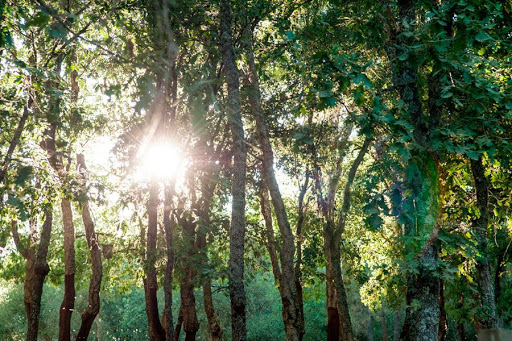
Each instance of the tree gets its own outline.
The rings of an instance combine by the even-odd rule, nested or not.
[[[227,117],[232,136],[233,151],[231,224],[230,229],[230,290],[232,321],[232,340],[246,340],[247,336],[246,325],[246,301],[244,285],[244,247],[245,225],[245,204],[246,150],[243,121],[241,115],[239,81],[239,76],[232,43],[232,23],[231,0],[220,0],[220,28],[221,48],[224,65],[224,71],[228,86]]]

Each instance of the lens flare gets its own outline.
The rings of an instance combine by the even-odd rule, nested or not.
[[[140,169],[143,177],[156,180],[167,180],[176,179],[180,174],[185,162],[182,150],[177,146],[171,143],[153,143],[147,145],[139,151]]]

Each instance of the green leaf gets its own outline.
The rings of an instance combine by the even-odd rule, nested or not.
[[[492,39],[492,37],[490,35],[483,31],[480,31],[475,37],[475,39],[479,42],[483,42]]]
[[[318,91],[318,96],[321,98],[325,98],[332,97],[334,94],[333,95],[332,91],[328,90]]]
[[[31,176],[33,172],[33,167],[31,166],[23,166],[25,167],[21,167],[18,172],[18,175],[15,181],[15,184],[19,185],[23,185]]]
[[[28,20],[26,21],[25,26],[27,28],[34,26],[41,28],[47,24],[48,24],[51,18],[46,12],[40,11],[33,16]]]
[[[453,93],[446,91],[447,92],[443,92],[441,95],[442,98],[448,98],[452,97]]]
[[[399,60],[403,61],[407,59],[408,57],[408,52],[407,52],[405,53],[404,53],[399,56],[398,57]]]
[[[383,223],[383,219],[377,214],[372,214],[374,215],[370,215],[366,220],[369,226],[376,230],[380,228],[381,227]]]
[[[26,221],[27,219],[27,217],[23,203],[20,199],[11,195],[9,195],[9,197],[7,201],[7,203],[18,209],[19,213],[20,213],[20,217],[22,221]]]
[[[67,34],[67,30],[60,24],[56,24],[52,25],[49,31],[50,36],[55,39],[62,39],[66,38]]]
[[[285,34],[288,39],[288,40],[293,41],[295,38],[295,34],[291,31],[287,31]]]

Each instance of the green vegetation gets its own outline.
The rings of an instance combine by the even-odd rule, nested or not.
[[[372,340],[415,341],[474,340],[482,329],[512,328],[512,0],[443,0],[327,1],[145,0],[0,0],[0,340],[287,340]]]

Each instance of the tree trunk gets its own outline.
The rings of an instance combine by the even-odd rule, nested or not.
[[[398,309],[395,311],[394,324],[393,341],[398,341],[400,336],[400,310]]]
[[[154,180],[152,179],[149,190],[149,197],[147,209],[148,215],[148,225],[146,241],[146,256],[145,273],[146,277],[144,281],[146,313],[147,315],[149,336],[152,341],[161,341],[165,340],[165,332],[161,324],[159,317],[157,295],[158,286],[157,281],[157,275],[155,266],[157,255],[156,245],[157,241],[157,218],[159,202],[158,195],[158,186]]]
[[[301,315],[299,306],[297,300],[296,278],[294,265],[295,247],[295,243],[293,234],[291,230],[286,210],[275,175],[273,167],[274,160],[272,147],[270,143],[269,135],[265,120],[265,116],[261,106],[261,97],[257,72],[252,47],[252,32],[244,38],[248,41],[248,51],[247,55],[248,71],[249,101],[252,113],[255,120],[258,133],[258,137],[263,156],[263,161],[262,174],[270,194],[281,236],[281,242],[282,246],[279,253],[281,269],[280,291],[283,311],[283,321],[285,326],[286,340],[300,340],[304,334],[304,330],[301,326]]]
[[[304,222],[304,198],[306,193],[308,189],[310,174],[309,173],[309,167],[306,167],[305,175],[305,179],[304,183],[301,188],[298,199],[298,216],[296,232],[296,256],[295,267],[296,283],[297,299],[297,303],[299,310],[299,326],[301,331],[299,340],[302,340],[305,333],[305,324],[304,309],[303,298],[302,275],[301,266],[302,268],[302,244],[303,240],[302,229]]]
[[[166,242],[167,259],[164,277],[164,297],[165,301],[164,314],[164,319],[166,338],[167,341],[174,341],[174,326],[172,310],[172,284],[174,265],[174,245],[173,240],[174,226],[174,219],[171,217],[173,189],[174,183],[170,187],[165,189],[164,216],[164,227]]]
[[[333,267],[335,289],[336,293],[336,297],[340,323],[339,327],[340,331],[339,340],[342,341],[353,341],[352,331],[352,327],[345,286],[343,280],[341,266],[341,258],[340,247],[339,243],[334,244],[336,245],[332,245],[333,248],[331,256],[331,260]]]
[[[223,332],[218,315],[215,310],[211,285],[211,279],[207,276],[205,276],[202,281],[203,295],[203,302],[206,315],[207,316],[209,341],[218,341],[222,340]],[[215,188],[217,183],[213,180],[215,177],[208,173],[203,179],[202,190],[202,203],[198,209],[200,219],[200,223],[208,227],[210,226],[210,216],[209,218]],[[197,241],[198,250],[202,256],[202,262],[207,265],[208,262],[206,236],[206,231],[201,227],[198,232]]]
[[[59,312],[59,341],[69,341],[71,338],[71,319],[74,308],[75,298],[75,248],[74,250],[75,234],[71,204],[64,196],[61,200],[61,205],[63,225],[65,274],[64,285],[64,295]],[[56,136],[57,128],[59,123],[58,119],[61,114],[60,101],[62,99],[50,97],[47,119],[49,126],[47,130],[47,137],[41,142],[42,148],[48,153],[48,161],[57,174],[60,179],[64,181],[65,172],[64,168],[56,149]],[[56,55],[55,68],[55,73],[60,74],[62,62],[65,56],[62,52]],[[53,81],[47,81],[47,89],[50,94],[52,87],[58,88],[58,84]],[[72,96],[71,101],[76,101],[78,94],[78,88],[72,88]],[[71,75],[72,86],[75,87],[76,73]],[[54,115],[58,118],[56,119],[50,115]],[[72,52],[71,59],[74,55]]]
[[[183,318],[181,306],[180,304],[180,308],[178,318],[175,329],[174,336],[174,341],[179,341],[179,339],[182,327],[183,322]]]
[[[272,268],[275,283],[278,287],[280,292],[281,288],[280,284],[281,276],[281,271],[279,261],[277,254],[277,244],[275,240],[274,230],[273,226],[271,209],[268,194],[268,190],[265,184],[261,183],[258,189],[258,193],[260,198],[260,207],[262,215],[264,219],[265,227],[265,234],[267,241],[266,245],[268,250]]]
[[[440,213],[439,202],[440,189],[436,162],[431,154],[426,153],[414,156],[406,171],[409,176],[406,180],[407,188],[414,188],[408,196],[403,199],[409,209],[402,217],[406,236],[412,238],[422,235],[431,234],[419,252],[415,246],[405,250],[410,254],[414,254],[417,262],[417,271],[407,276],[406,304],[407,304],[405,319],[401,335],[401,340],[425,341],[438,339],[440,313],[439,300],[439,279],[436,274],[438,263],[437,257],[438,253],[435,243],[439,226],[437,221]]]
[[[381,323],[382,335],[382,339],[383,341],[387,341],[388,339],[388,334],[387,330],[386,317],[384,308],[382,308],[381,313]]]
[[[15,131],[14,135],[9,143],[9,147],[1,165],[0,172],[0,185],[4,180],[9,166],[9,162],[11,161],[12,154],[19,142],[25,126],[26,121],[29,115],[29,109],[31,106],[33,101],[30,96],[27,103],[24,107],[22,116]]]
[[[408,117],[414,128],[413,133],[416,146],[410,150],[412,155],[407,162],[405,173],[408,177],[405,182],[405,192],[411,192],[404,199],[404,206],[409,210],[400,216],[404,220],[405,234],[409,237],[414,237],[420,234],[430,234],[426,243],[419,252],[415,247],[406,248],[405,253],[414,254],[418,265],[419,274],[408,274],[407,279],[407,287],[406,298],[407,306],[405,320],[401,335],[401,340],[416,341],[424,340],[429,341],[437,339],[439,328],[439,280],[436,275],[437,261],[437,251],[435,247],[440,209],[439,194],[439,178],[437,170],[437,161],[432,151],[428,147],[429,129],[435,129],[436,119],[434,112],[430,114],[431,126],[427,126],[417,82],[417,66],[413,65],[409,59],[399,60],[398,56],[404,53],[414,38],[403,34],[416,21],[415,0],[405,0],[398,3],[399,16],[397,20],[398,25],[394,25],[390,22],[385,23],[384,29],[388,36],[384,46],[392,67],[392,82],[405,106]],[[437,98],[429,98],[434,104]]]
[[[192,269],[188,269],[183,278],[181,284],[180,288],[181,300],[181,309],[183,316],[183,329],[185,333],[185,341],[194,340],[199,327],[195,306],[195,302],[194,287],[193,282],[191,276]]]
[[[186,258],[182,260],[183,266],[183,273],[180,287],[181,303],[180,313],[182,314],[183,322],[183,329],[186,334],[185,340],[194,340],[199,327],[195,305],[194,282],[197,273],[193,259],[197,259],[197,254],[195,246],[195,234],[196,224],[193,218],[188,218],[184,216],[179,220],[183,230],[183,235],[185,240],[186,250]]]
[[[91,256],[91,264],[92,272],[89,287],[89,303],[86,309],[82,314],[82,323],[77,336],[76,340],[87,340],[93,323],[100,310],[100,291],[103,272],[100,246],[97,237],[93,220],[90,212],[88,200],[85,200],[82,208],[82,217],[84,224],[86,237]],[[87,169],[85,163],[84,156],[79,153],[77,160],[78,160],[79,172],[83,177],[84,181],[84,187],[85,189],[86,173]]]
[[[367,322],[367,329],[368,341],[374,341],[373,326],[372,320],[371,317],[370,317]]]
[[[74,228],[71,204],[67,199],[63,198],[61,202],[62,215],[64,231],[65,270],[64,297],[60,307],[59,326],[59,341],[68,341],[71,337],[71,319],[74,308],[75,298],[75,287],[74,283],[75,275],[75,257],[74,240],[75,242]]]
[[[203,301],[208,322],[209,341],[222,341],[223,332],[221,327],[219,318],[216,312],[213,304],[213,300],[211,286],[211,279],[207,278],[203,280]]]
[[[358,168],[371,143],[371,139],[366,137],[362,147],[350,168],[343,193],[343,203],[340,209],[339,220],[335,224],[335,201],[341,177],[343,159],[347,153],[347,143],[353,127],[352,125],[346,125],[340,135],[339,142],[337,147],[339,155],[335,165],[335,169],[329,177],[327,200],[324,196],[322,185],[321,167],[317,164],[316,151],[314,144],[310,147],[313,160],[313,177],[318,207],[324,220],[323,225],[324,248],[326,263],[326,300],[328,319],[327,336],[328,340],[336,340],[349,341],[353,340],[352,328],[341,267],[341,260],[340,245],[351,203],[350,191]],[[312,115],[308,119],[308,124],[312,125]]]
[[[366,136],[362,146],[358,153],[349,170],[346,183],[343,192],[343,201],[336,228],[331,231],[333,232],[326,234],[333,239],[328,243],[332,248],[331,255],[331,259],[334,277],[334,281],[336,289],[336,296],[340,322],[340,341],[353,341],[353,335],[352,327],[345,288],[342,275],[340,245],[341,247],[341,238],[344,232],[351,204],[351,189],[358,169],[362,161],[370,146],[372,139]]]
[[[437,263],[437,251],[433,245],[426,250],[426,253],[419,258],[419,273],[416,275],[409,275],[407,279],[407,288],[406,301],[407,307],[405,320],[401,335],[401,340],[406,341],[431,341],[437,339],[439,327],[439,304],[438,300],[439,294],[439,283],[432,271],[435,267]],[[414,303],[419,304],[419,307],[412,304]]]
[[[481,303],[483,310],[479,315],[479,321],[483,328],[488,329],[500,328],[500,322],[497,313],[493,279],[491,265],[490,261],[487,256],[488,254],[487,230],[488,226],[488,186],[484,168],[481,156],[476,160],[471,159],[471,167],[475,185],[477,205],[480,215],[473,223],[473,228],[477,237],[478,247],[481,256],[476,259],[477,281],[480,292]]]
[[[465,332],[465,328],[463,320],[459,317],[457,321],[457,333],[458,341],[465,341],[467,340]],[[457,305],[457,309],[460,310],[464,307],[464,294],[461,292],[459,292],[458,302]]]
[[[231,24],[232,20],[230,0],[220,0],[220,27],[221,51],[223,56],[224,70],[228,87],[228,101],[227,105],[228,119],[232,135],[233,168],[232,185],[232,201],[230,235],[230,257],[229,261],[230,273],[230,279],[229,284],[231,305],[232,339],[236,341],[243,341],[247,339],[246,322],[246,298],[244,284],[244,248],[245,226],[245,198],[246,176],[246,148],[240,102],[239,83],[239,77],[233,48]]]
[[[440,313],[439,328],[438,337],[438,341],[443,341],[446,339],[447,327],[447,319],[445,307],[444,288],[444,282],[441,278],[439,281],[439,299]]]
[[[465,330],[465,328],[464,323],[460,322],[458,322],[457,327],[457,333],[458,341],[467,341]]]
[[[95,321],[96,321],[97,331],[96,335],[97,337],[97,341],[102,341],[101,332],[101,326],[100,321],[99,314],[98,314]]]
[[[332,229],[326,226],[329,223],[324,223],[324,249],[326,260],[326,293],[327,319],[327,341],[340,341],[340,317],[338,309],[336,290],[335,284],[334,273],[332,258],[333,246],[328,243],[332,243],[333,238],[328,235]]]
[[[75,296],[75,288],[74,284],[75,270],[75,251],[74,247],[75,235],[71,203],[65,198],[61,198],[61,205],[63,225],[64,247],[65,278],[64,283],[64,295],[59,312],[59,341],[69,341],[71,338],[71,319],[74,308]],[[57,127],[57,121],[48,119],[49,125],[47,132],[47,138],[41,142],[42,148],[47,152],[49,163],[56,172],[60,179],[64,178],[64,173],[62,164],[58,157],[55,143],[55,139]],[[50,102],[50,112],[59,115],[59,100],[54,100]],[[60,66],[63,56],[59,56],[56,65],[56,72],[60,73]],[[48,87],[53,86],[49,82]]]
[[[14,221],[12,224],[12,233],[17,248],[27,261],[27,267],[24,285],[24,300],[27,317],[27,328],[26,341],[34,341],[38,340],[38,334],[41,300],[44,281],[50,269],[47,263],[47,254],[50,241],[53,217],[52,216],[52,209],[50,208],[45,213],[45,220],[41,229],[40,240],[37,250],[34,246],[30,245],[27,247],[23,246],[18,236],[17,225]]]

